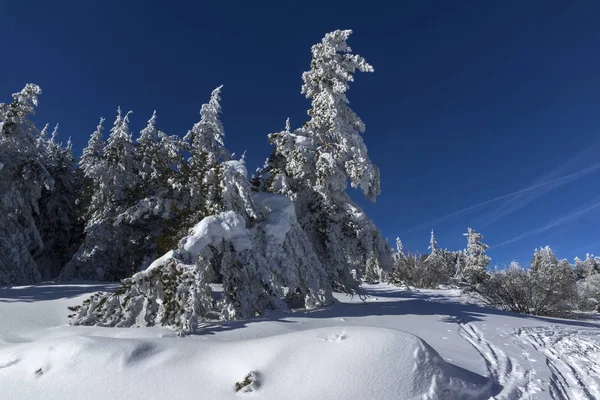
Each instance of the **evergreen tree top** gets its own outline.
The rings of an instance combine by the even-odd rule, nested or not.
[[[380,190],[380,181],[379,170],[370,160],[361,135],[365,130],[365,125],[349,106],[346,92],[356,70],[363,72],[374,72],[373,68],[361,55],[353,54],[346,41],[352,32],[348,30],[336,30],[325,35],[321,42],[312,47],[311,69],[302,74],[303,83],[301,92],[311,101],[311,109],[307,112],[311,118],[305,125],[307,135],[315,146],[318,156],[316,161],[317,169],[320,169],[318,186],[324,191],[332,190],[337,191],[346,189],[348,178],[353,188],[360,188],[367,198],[374,201]]]

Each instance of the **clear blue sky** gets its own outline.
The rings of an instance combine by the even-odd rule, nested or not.
[[[182,135],[198,120],[198,110],[216,86],[223,84],[223,106],[227,148],[240,154],[246,149],[249,170],[261,165],[270,152],[266,134],[282,129],[288,116],[296,127],[305,120],[309,102],[300,94],[301,73],[310,66],[310,46],[331,29],[354,29],[350,45],[375,67],[375,74],[358,74],[349,94],[352,107],[367,124],[365,139],[371,157],[381,170],[383,192],[374,206],[356,196],[391,243],[399,234],[408,249],[426,251],[430,229],[435,229],[439,245],[453,249],[464,247],[463,233],[469,225],[483,233],[494,263],[503,264],[514,258],[527,263],[534,248],[548,243],[562,258],[600,251],[600,188],[600,169],[590,169],[600,162],[600,6],[599,2],[529,1],[274,2],[199,1],[186,5],[176,2],[149,2],[29,1],[0,2],[0,99],[6,101],[27,82],[38,83],[44,91],[36,121],[61,124],[61,138],[72,136],[78,154],[102,115],[112,124],[117,105],[133,110],[132,129],[139,131],[156,108],[161,130]],[[460,210],[536,185],[543,184],[519,195],[505,197],[465,211]]]

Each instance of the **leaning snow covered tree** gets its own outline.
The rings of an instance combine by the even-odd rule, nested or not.
[[[222,126],[218,118],[220,112],[219,89],[214,92],[210,102],[202,107],[202,119],[186,137],[192,144],[190,165],[197,169],[199,175],[187,182],[196,184],[184,199],[193,203],[192,212],[202,217],[180,241],[177,247],[156,260],[146,269],[123,281],[123,286],[114,293],[98,293],[79,306],[71,308],[70,322],[75,325],[128,326],[166,325],[184,333],[196,330],[202,321],[255,317],[266,310],[284,306],[286,299],[301,298],[308,308],[332,302],[331,289],[324,269],[313,249],[311,242],[297,221],[293,203],[283,195],[251,192],[244,160],[232,160],[222,143]],[[209,283],[222,282],[223,289],[219,300],[215,301]]]
[[[284,131],[269,135],[269,141],[275,146],[272,154],[253,182],[261,190],[284,194],[294,201],[298,219],[309,237],[322,264],[326,266],[328,277],[334,289],[354,293],[360,280],[380,280],[393,269],[392,251],[374,224],[346,192],[349,181],[352,188],[359,189],[372,202],[380,192],[379,170],[369,159],[366,147],[361,135],[365,130],[365,125],[349,106],[346,94],[355,71],[372,72],[374,68],[364,58],[353,53],[347,43],[351,30],[338,30],[325,35],[321,42],[312,47],[311,69],[303,74],[302,93],[311,101],[310,118],[301,128],[291,131],[288,122]]]

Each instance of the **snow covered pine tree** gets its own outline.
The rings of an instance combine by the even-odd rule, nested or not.
[[[462,269],[461,280],[470,285],[476,285],[485,281],[487,274],[487,267],[491,258],[485,254],[485,252],[489,246],[481,242],[483,236],[469,227],[466,233],[463,235],[467,237],[467,246],[466,250],[467,254],[464,265]]]
[[[0,103],[0,285],[9,284],[26,284],[40,282],[41,276],[33,256],[34,252],[42,251],[43,245],[40,233],[34,219],[34,215],[39,213],[38,203],[44,188],[51,189],[54,184],[39,154],[36,141],[37,129],[29,117],[34,114],[41,90],[37,85],[27,84],[21,92],[13,94],[13,101],[9,104]]]
[[[360,280],[380,280],[393,270],[392,251],[374,224],[346,193],[349,180],[352,187],[360,189],[367,198],[374,201],[380,190],[379,170],[369,159],[366,147],[361,136],[365,129],[365,125],[349,106],[346,94],[355,71],[372,72],[374,68],[360,56],[352,53],[346,41],[352,32],[348,30],[338,30],[325,35],[321,42],[312,47],[311,69],[303,74],[302,93],[311,100],[310,119],[302,127],[291,132],[288,120],[285,131],[269,135],[269,140],[274,146],[272,154],[254,180],[255,185],[262,190],[284,194],[294,201],[297,217],[310,239],[334,289],[351,293],[356,291]]]
[[[39,229],[44,248],[33,253],[42,278],[48,280],[56,278],[77,249],[81,233],[76,212],[76,198],[81,183],[74,169],[75,160],[72,153],[72,145],[70,138],[66,147],[57,142],[58,125],[57,124],[49,140],[46,135],[47,127],[41,132],[37,140],[38,153],[54,183],[51,189],[43,188],[39,204],[39,214],[35,214],[35,222]]]
[[[184,333],[196,330],[202,321],[253,317],[267,309],[281,307],[288,296],[301,297],[306,308],[328,303],[333,300],[326,274],[308,238],[297,221],[293,203],[283,195],[251,192],[243,159],[232,161],[222,142],[223,131],[220,119],[219,87],[201,110],[201,121],[185,136],[190,145],[191,157],[183,171],[191,189],[183,199],[200,220],[179,243],[176,249],[168,252],[142,271],[123,281],[123,286],[114,293],[98,293],[79,306],[71,308],[70,322],[75,325],[130,326],[166,325]],[[209,283],[222,281],[223,290],[220,300],[215,303]],[[195,174],[185,175],[191,169],[197,169]]]
[[[373,201],[379,192],[379,171],[369,160],[361,135],[365,126],[348,106],[345,94],[354,70],[371,71],[372,67],[359,56],[351,54],[346,42],[351,31],[336,31],[326,35],[322,42],[314,46],[312,69],[304,74],[303,93],[312,100],[311,118],[304,127],[291,133],[288,123],[284,132],[270,136],[276,148],[257,181],[257,190],[251,190],[243,160],[233,160],[223,144],[224,131],[220,119],[220,87],[213,91],[210,101],[201,108],[201,119],[184,138],[184,144],[192,157],[180,167],[178,178],[173,180],[175,208],[182,213],[180,232],[192,228],[177,246],[142,271],[125,280],[121,289],[114,293],[99,293],[72,310],[71,323],[122,326],[163,324],[184,332],[194,331],[203,320],[247,318],[284,305],[285,300],[300,298],[307,308],[332,302],[332,288],[355,292],[360,280],[379,280],[393,267],[392,252],[373,223],[346,193],[347,180]],[[214,302],[209,284],[217,281],[223,284],[222,298]],[[109,155],[105,148],[103,158]]]
[[[129,129],[128,114],[123,117],[119,107],[111,133],[106,143],[102,142],[101,123],[92,135],[82,158],[82,166],[84,174],[91,186],[91,201],[89,205],[89,214],[85,229],[85,238],[79,249],[61,273],[60,278],[65,279],[79,278],[97,280],[112,280],[125,277],[136,268],[127,256],[135,245],[120,227],[115,225],[116,217],[127,209],[132,200],[131,196],[137,180],[134,168],[134,146]]]

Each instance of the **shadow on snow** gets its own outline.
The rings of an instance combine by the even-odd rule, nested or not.
[[[49,282],[38,285],[22,286],[0,286],[0,302],[6,303],[47,301],[60,299],[71,298],[86,294],[91,294],[98,291],[102,291],[106,292],[115,290],[119,287],[119,283],[91,282],[82,281],[75,283],[57,283]]]

